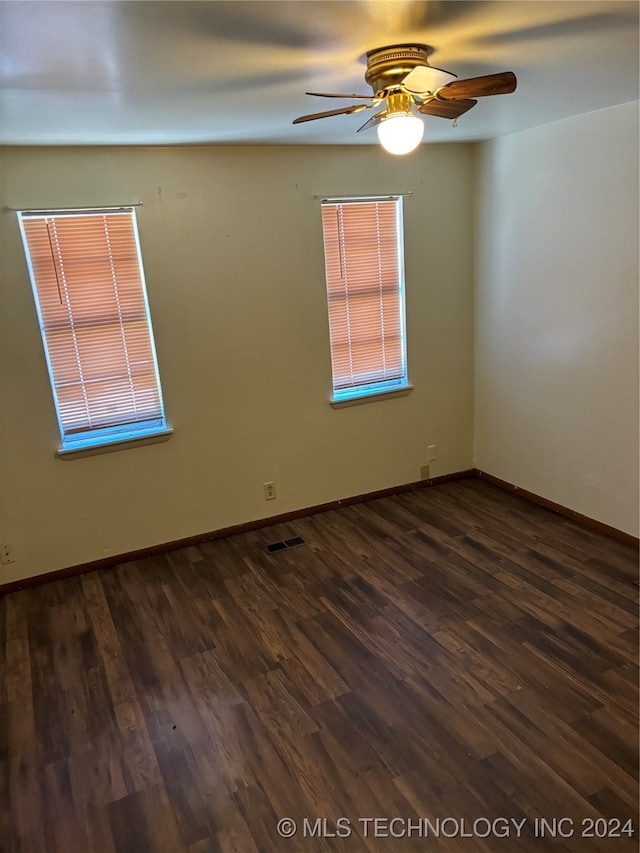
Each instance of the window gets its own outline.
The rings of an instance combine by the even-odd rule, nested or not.
[[[409,387],[407,376],[404,306],[404,282],[401,197],[337,199],[322,201],[322,213],[333,385],[332,403]]]
[[[170,431],[166,424],[141,260],[134,209],[124,208],[103,210],[24,212],[18,214],[62,438],[62,452],[93,447]]]

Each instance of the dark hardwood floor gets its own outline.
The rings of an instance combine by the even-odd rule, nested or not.
[[[637,553],[630,548],[476,480],[465,480],[382,499],[9,594],[0,600],[0,849],[14,853],[109,853],[237,851],[428,851],[432,853],[625,852],[638,850],[638,664]],[[269,555],[268,542],[302,535],[307,544]],[[294,819],[298,832],[289,839],[278,834],[278,820]]]

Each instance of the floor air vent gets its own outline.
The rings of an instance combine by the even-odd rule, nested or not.
[[[272,553],[289,549],[305,544],[305,540],[300,536],[272,543],[266,546],[266,550],[268,553]]]

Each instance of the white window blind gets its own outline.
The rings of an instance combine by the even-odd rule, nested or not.
[[[167,430],[142,267],[134,209],[124,208],[115,210],[38,213],[20,213],[19,218],[43,339],[62,439],[62,449],[77,449],[161,432]]]
[[[333,400],[338,400],[386,391],[407,385],[406,343],[405,338],[402,220],[401,197],[322,202],[322,214],[333,383]]]

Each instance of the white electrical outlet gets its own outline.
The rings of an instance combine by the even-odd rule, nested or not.
[[[7,564],[15,562],[15,557],[13,554],[13,550],[11,545],[7,544],[2,544],[0,547],[0,562],[3,564]]]
[[[429,462],[437,460],[437,446],[435,445],[431,445],[427,447],[428,453],[428,460]]]
[[[274,481],[270,481],[263,484],[264,490],[264,496],[265,500],[272,500],[276,499],[276,490]]]

